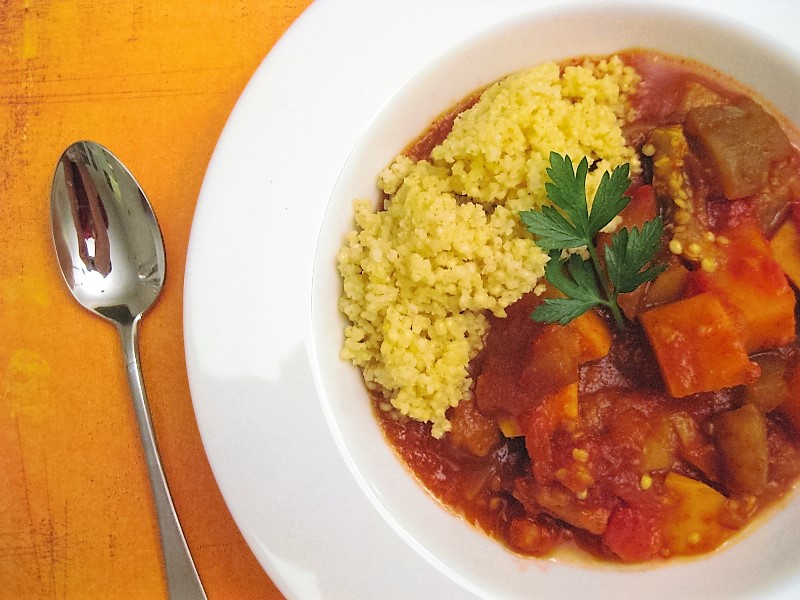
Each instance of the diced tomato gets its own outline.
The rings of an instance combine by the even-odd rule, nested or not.
[[[578,417],[578,386],[577,382],[546,395],[543,399],[522,421],[522,427],[528,452],[532,459],[534,473],[538,481],[545,482],[554,478],[552,462],[553,455],[552,440],[554,434],[563,423]]]
[[[642,509],[629,506],[619,506],[612,513],[602,539],[605,545],[625,562],[639,562],[653,558],[658,552],[661,546],[661,538],[659,518],[656,513],[648,513]]]
[[[651,185],[642,185],[632,193],[630,202],[620,214],[622,218],[622,226],[630,228],[634,226],[641,228],[644,223],[655,218],[658,214],[658,206],[653,186]]]

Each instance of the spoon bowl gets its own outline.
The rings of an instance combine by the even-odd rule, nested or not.
[[[88,141],[80,141],[69,146],[58,161],[51,190],[51,221],[53,240],[59,265],[69,290],[81,305],[114,324],[120,334],[133,404],[145,456],[158,519],[169,596],[176,599],[206,599],[205,594],[177,517],[160,461],[143,382],[138,353],[137,325],[143,313],[156,301],[164,284],[166,269],[164,244],[155,215],[143,191],[132,175],[114,155],[101,145]]]
[[[70,292],[83,306],[114,322],[123,317],[131,320],[144,313],[156,300],[163,286],[166,270],[164,246],[159,226],[148,200],[132,175],[108,150],[92,142],[76,142],[64,152],[56,167],[51,202],[51,221],[58,260]]]

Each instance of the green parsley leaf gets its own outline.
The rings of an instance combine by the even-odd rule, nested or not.
[[[662,232],[662,221],[660,216],[655,219],[644,223],[641,231],[636,227],[629,231],[623,228],[612,239],[612,244],[605,247],[605,258],[610,279],[616,293],[625,293],[633,291],[645,282],[653,280],[666,269],[666,265],[654,265],[642,271],[656,253],[660,245]]]
[[[533,210],[520,212],[520,218],[529,230],[537,235],[537,244],[544,250],[549,250],[576,247],[582,245],[584,239],[567,219],[552,206],[543,206],[541,210]]]
[[[630,202],[630,198],[624,194],[630,185],[629,172],[629,165],[626,163],[614,169],[612,173],[604,172],[600,184],[593,200],[589,222],[590,235],[594,236],[611,222]]]
[[[560,259],[561,251],[552,251],[548,262],[545,267],[545,276],[550,283],[569,297],[565,298],[548,298],[534,310],[532,317],[539,322],[565,324],[594,307],[602,303],[602,298],[596,277],[590,264],[583,260],[580,256],[573,254],[565,262]]]
[[[544,303],[536,307],[531,316],[536,321],[548,324],[555,323],[565,325],[596,306],[598,303],[586,302],[569,298],[549,298],[544,300]]]
[[[630,185],[629,165],[624,164],[602,175],[590,212],[586,196],[585,182],[589,167],[585,156],[575,168],[570,157],[551,152],[547,173],[551,181],[545,184],[547,195],[554,206],[545,206],[538,210],[522,211],[519,216],[541,248],[549,252],[550,259],[545,268],[545,275],[550,284],[565,294],[567,298],[549,298],[533,312],[532,317],[540,322],[565,324],[596,306],[607,306],[620,328],[624,328],[624,318],[617,302],[618,295],[633,291],[645,282],[653,280],[665,269],[665,265],[651,265],[661,243],[663,225],[660,217],[645,223],[641,228],[623,229],[612,235],[611,244],[604,249],[605,267],[599,261],[595,247],[597,234],[605,227],[626,207],[630,200],[625,194]],[[565,261],[561,261],[561,251],[586,246],[590,259],[585,261],[574,253]]]
[[[545,276],[552,285],[570,297],[583,302],[592,302],[596,304],[602,301],[602,295],[592,266],[575,253],[566,261],[567,273],[563,269],[565,262],[560,260],[560,251],[552,251],[548,262],[545,267]]]
[[[545,184],[545,188],[549,199],[557,206],[563,210],[570,219],[579,237],[585,239],[592,236],[589,232],[589,215],[585,192],[585,181],[588,170],[588,162],[586,158],[582,159],[575,171],[572,161],[568,155],[562,157],[554,152],[550,152],[550,167],[545,170],[552,181]]]

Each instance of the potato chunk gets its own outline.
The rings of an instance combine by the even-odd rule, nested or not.
[[[723,526],[720,519],[727,500],[724,496],[706,484],[670,471],[665,480],[664,485],[667,492],[663,519],[662,537],[663,547],[672,554],[680,555],[699,554],[715,549],[732,535],[733,530]]]
[[[730,491],[739,495],[759,495],[766,487],[768,478],[769,456],[766,422],[761,412],[752,404],[747,404],[740,408],[720,414],[714,420],[714,437],[722,458],[725,483]]]
[[[796,287],[800,288],[800,231],[794,219],[787,219],[770,240],[770,248],[776,260],[788,278]]]

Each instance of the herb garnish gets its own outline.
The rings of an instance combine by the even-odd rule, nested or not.
[[[548,197],[555,206],[544,206],[539,210],[520,211],[521,220],[536,237],[537,244],[549,253],[550,259],[545,268],[546,279],[564,294],[566,298],[548,298],[533,311],[532,318],[541,322],[566,324],[597,305],[608,308],[619,328],[624,328],[625,322],[617,300],[620,294],[633,291],[645,282],[655,279],[667,266],[662,264],[647,266],[653,259],[660,245],[663,225],[661,217],[645,222],[641,228],[624,228],[613,234],[610,245],[606,245],[604,250],[605,268],[600,263],[595,246],[597,234],[613,220],[629,203],[630,197],[624,195],[630,184],[628,163],[617,167],[610,173],[604,173],[589,212],[586,196],[585,183],[589,161],[584,157],[575,170],[570,157],[551,152],[547,173],[552,181],[545,184]],[[590,260],[583,260],[578,254],[571,254],[567,260],[562,260],[562,251],[586,246]]]

